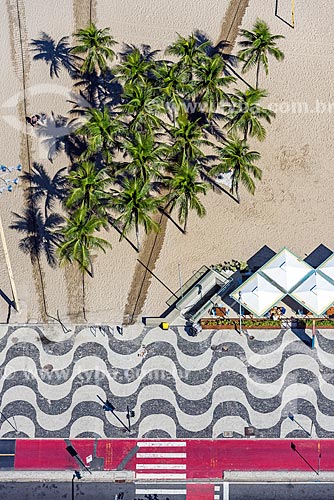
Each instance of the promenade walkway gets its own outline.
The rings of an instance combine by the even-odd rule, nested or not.
[[[271,330],[254,332],[254,341],[233,331],[204,331],[196,337],[189,337],[183,328],[173,328],[166,333],[158,328],[137,330],[125,329],[123,337],[116,332],[80,326],[65,334],[58,325],[42,326],[0,326],[0,436],[10,438],[24,437],[57,438],[169,438],[174,439],[244,437],[245,427],[254,426],[256,438],[307,438],[332,438],[334,434],[334,338],[331,330],[319,332],[314,350],[310,349],[308,333]],[[126,412],[128,407],[136,413],[131,420],[131,432],[126,432],[116,415],[127,425]],[[115,406],[115,414],[104,411],[97,395],[110,401]]]

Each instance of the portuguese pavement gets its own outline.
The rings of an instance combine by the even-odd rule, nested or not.
[[[334,430],[334,335],[330,329],[317,332],[315,348],[311,349],[310,332],[286,330],[266,330],[253,332],[254,339],[228,330],[212,331],[206,330],[191,338],[182,327],[173,327],[166,331],[156,328],[127,327],[121,335],[115,327],[75,326],[66,334],[59,325],[37,326],[33,325],[17,326],[1,325],[0,330],[0,408],[1,412],[0,438],[78,438],[205,439],[229,437],[244,437],[245,427],[253,427],[256,438],[332,438]],[[129,433],[125,429],[127,407],[135,412]],[[97,396],[112,403],[115,412],[105,412]]]

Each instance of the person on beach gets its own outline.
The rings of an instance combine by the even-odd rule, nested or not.
[[[33,127],[37,124],[41,117],[37,114],[30,117],[26,116],[26,122],[30,124]]]

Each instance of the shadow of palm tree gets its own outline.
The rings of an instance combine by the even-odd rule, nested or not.
[[[123,90],[122,86],[115,77],[110,69],[99,75],[95,70],[91,73],[78,74],[76,77],[77,81],[73,87],[81,89],[79,91],[81,98],[88,102],[88,106],[100,109],[107,105],[112,106],[118,105],[121,101],[121,97]]]
[[[75,55],[71,52],[71,48],[68,41],[70,37],[66,36],[61,38],[57,44],[46,32],[41,32],[39,39],[32,39],[31,45],[32,47],[32,51],[36,53],[33,57],[33,60],[44,60],[49,67],[50,65],[50,77],[53,78],[54,76],[59,77],[60,71],[62,67],[66,69],[71,77],[74,77],[78,72],[77,63],[81,62],[81,58]]]
[[[161,50],[152,50],[150,45],[146,44],[141,44],[139,48],[132,44],[123,43],[122,52],[119,53],[121,60],[124,60],[130,54],[135,50],[139,50],[144,61],[151,62],[149,61],[154,61],[157,54],[161,52]]]
[[[253,87],[237,72],[237,66],[239,60],[237,56],[230,53],[225,50],[232,45],[226,40],[222,40],[215,46],[208,37],[204,33],[197,29],[194,34],[198,45],[200,45],[206,42],[211,42],[206,48],[206,54],[210,57],[219,54],[225,63],[225,70],[224,72],[226,76],[235,76],[242,81],[249,87]]]
[[[57,262],[55,249],[62,242],[62,235],[57,231],[64,220],[63,217],[56,213],[51,214],[45,218],[42,213],[41,209],[32,206],[25,209],[23,215],[13,212],[13,214],[16,218],[15,222],[8,227],[26,235],[20,240],[19,247],[25,254],[29,254],[32,259],[38,259],[44,253],[48,263],[52,268],[56,267]]]
[[[36,134],[40,137],[44,137],[41,143],[48,148],[48,159],[51,163],[55,157],[63,150],[72,163],[79,157],[86,147],[86,144],[81,141],[75,134],[75,130],[77,126],[74,121],[70,121],[67,117],[60,115],[55,116],[53,112],[52,112],[51,116],[46,118],[36,129]]]
[[[26,172],[22,175],[22,178],[30,183],[29,192],[29,196],[33,203],[38,204],[45,196],[44,213],[45,220],[47,219],[48,213],[53,209],[54,201],[57,200],[62,201],[67,196],[68,190],[68,183],[67,178],[64,174],[66,167],[62,168],[52,177],[47,173],[43,165],[36,162],[34,162],[30,173]]]

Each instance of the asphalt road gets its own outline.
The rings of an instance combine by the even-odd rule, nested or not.
[[[269,484],[251,483],[244,484],[229,483],[227,489],[222,487],[219,495],[221,500],[332,500],[334,496],[334,483],[273,483]],[[74,500],[77,500],[161,500],[185,500],[185,494],[169,494],[170,485],[156,485],[152,484],[144,486],[132,483],[125,483],[119,484],[98,482],[94,483],[84,482],[75,482]],[[55,500],[72,498],[71,482],[61,483],[41,483],[33,482],[13,483],[5,482],[0,484],[0,499],[11,500]],[[159,494],[148,496],[149,490],[153,491],[159,488]],[[214,494],[205,500],[214,500]],[[166,488],[166,493],[161,492]]]
[[[292,500],[333,500],[334,496],[334,483],[286,483],[280,484],[276,483],[270,484],[233,484],[229,483],[229,498],[224,500]]]
[[[21,483],[7,483],[0,483],[0,499],[7,500],[53,500],[72,499],[72,487],[71,482],[61,483],[40,483],[27,482]],[[133,483],[124,483],[120,484],[96,482],[81,482],[83,483],[75,482],[74,495],[75,500],[135,500],[135,487]]]

